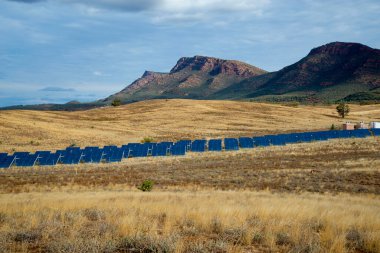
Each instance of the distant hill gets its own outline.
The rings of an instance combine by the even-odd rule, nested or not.
[[[69,103],[62,105],[41,105],[8,107],[7,109],[73,110],[87,109],[111,104],[113,100],[119,99],[124,103],[128,103],[150,99],[177,98],[217,100],[247,100],[273,102],[297,101],[303,103],[318,103],[344,101],[359,103],[366,102],[380,102],[380,51],[358,43],[334,42],[312,49],[308,55],[297,62],[278,71],[269,73],[257,67],[242,62],[202,56],[187,57],[181,58],[169,73],[162,73],[147,71],[138,79],[119,92],[101,100],[90,103]]]
[[[356,43],[349,43],[335,42],[314,49],[304,58],[294,64],[284,68],[277,72],[271,73],[264,82],[260,79],[256,78],[248,79],[243,82],[246,86],[245,90],[248,94],[245,97],[268,101],[285,100],[313,101],[320,102],[341,100],[347,98],[351,95],[364,92],[371,94],[380,88],[380,50]],[[376,96],[361,97],[365,99],[369,98],[373,100]],[[229,88],[239,87],[243,84],[237,84]]]
[[[125,102],[136,101],[157,98],[225,99],[248,99],[272,102],[294,101],[305,102],[335,102],[341,100],[345,100],[353,102],[370,101],[379,101],[380,75],[380,51],[358,43],[333,42],[314,49],[305,57],[299,61],[276,72],[268,73],[258,68],[241,62],[224,60],[209,57],[197,56],[190,58],[181,58],[173,69],[168,73],[145,72],[143,76],[120,92],[109,97],[102,102],[106,102],[118,98]]]
[[[248,78],[259,76],[268,72],[261,69],[239,61],[225,60],[210,57],[200,56],[181,58],[169,73],[161,73],[146,71],[143,76],[121,91],[105,99],[101,102],[108,102],[118,98],[125,102],[137,101],[155,98],[182,98],[203,99],[208,97],[223,89],[227,88]]]

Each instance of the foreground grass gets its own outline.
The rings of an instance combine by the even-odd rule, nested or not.
[[[3,194],[0,199],[0,252],[13,252],[380,252],[380,197],[371,195],[353,196],[344,194],[335,196],[312,194],[275,194],[267,192],[225,192],[221,191],[181,192],[158,192],[144,193],[131,191],[126,192],[98,191],[92,192],[72,193],[68,192]]]

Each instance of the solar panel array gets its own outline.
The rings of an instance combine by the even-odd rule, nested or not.
[[[358,130],[341,130],[280,134],[276,135],[269,135],[253,137],[227,138],[223,139],[199,140],[182,140],[175,142],[145,143],[131,143],[119,147],[115,146],[93,147],[86,147],[82,149],[78,147],[69,147],[64,150],[58,150],[54,153],[50,151],[38,151],[33,154],[26,152],[15,152],[12,156],[5,153],[0,153],[0,168],[8,168],[12,166],[22,167],[43,166],[52,166],[60,164],[98,163],[102,162],[106,163],[121,162],[124,158],[143,157],[176,156],[183,156],[187,152],[224,151],[232,151],[249,148],[273,146],[316,141],[322,141],[339,138],[363,138],[371,136],[380,136],[380,129],[362,129]]]

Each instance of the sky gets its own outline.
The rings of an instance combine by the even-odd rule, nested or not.
[[[269,71],[276,71],[301,59],[313,48],[335,41],[358,42],[374,48],[380,48],[380,1],[374,0],[190,0],[0,0],[0,107],[21,104],[64,103],[74,100],[85,102],[104,98],[124,88],[142,75],[145,70],[168,72],[176,63],[180,57],[202,55],[243,61]]]

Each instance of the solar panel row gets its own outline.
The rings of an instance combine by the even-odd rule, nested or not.
[[[38,151],[33,154],[26,152],[15,152],[12,156],[5,153],[0,153],[0,168],[8,168],[13,165],[18,166],[29,167],[37,165],[42,166],[52,166],[59,163],[64,164],[93,163],[108,162],[106,163],[119,162],[124,158],[136,157],[159,156],[180,156],[185,155],[187,151],[197,152],[214,151],[222,151],[223,149],[227,151],[237,150],[240,148],[245,148],[264,147],[272,145],[283,145],[302,142],[321,141],[337,138],[364,138],[370,136],[380,136],[380,129],[362,129],[360,130],[343,130],[295,133],[274,135],[270,135],[255,137],[225,138],[224,142],[220,139],[212,139],[207,142],[206,140],[181,140],[175,143],[171,142],[151,143],[131,143],[122,147],[112,146],[104,146],[103,148],[95,147],[88,147],[81,149],[78,147],[69,147],[64,150],[58,150],[54,153],[47,151]]]

